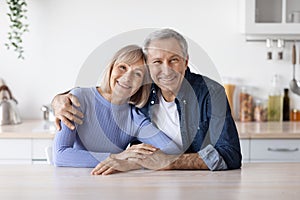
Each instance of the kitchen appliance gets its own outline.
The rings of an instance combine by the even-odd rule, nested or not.
[[[4,84],[0,86],[0,125],[10,125],[17,124],[21,123],[21,119],[20,114],[17,108],[17,103],[16,99],[13,98],[11,92],[8,87]]]
[[[41,108],[42,113],[43,111],[43,119],[46,121],[53,122],[55,121],[55,117],[54,112],[51,106],[51,104],[46,104],[48,105],[43,105]]]
[[[295,23],[300,23],[300,11],[296,11],[292,12],[289,16],[290,20],[290,22]]]
[[[295,78],[295,73],[296,57],[296,48],[295,44],[293,44],[292,51],[292,56],[293,72],[293,78],[290,82],[290,88],[293,93],[300,95],[300,87],[297,80]]]

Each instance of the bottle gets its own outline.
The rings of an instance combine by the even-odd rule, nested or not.
[[[230,107],[233,118],[234,116],[235,118],[234,113],[234,103],[233,105],[234,94],[236,87],[236,83],[235,85],[236,80],[234,78],[224,77],[223,80],[223,84],[226,94]]]
[[[283,121],[287,121],[291,120],[289,119],[290,111],[290,105],[289,94],[288,96],[289,89],[285,88],[284,90],[283,103]]]
[[[282,100],[281,91],[279,85],[279,76],[276,74],[275,74],[272,80],[272,87],[269,94],[268,99],[268,121],[281,121],[282,117]]]

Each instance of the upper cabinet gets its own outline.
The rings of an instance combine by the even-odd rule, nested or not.
[[[239,0],[241,14],[240,18],[241,22],[241,30],[246,36],[246,40],[259,40],[269,38],[277,39],[294,40],[300,40],[300,0]]]

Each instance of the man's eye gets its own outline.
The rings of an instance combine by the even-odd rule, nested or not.
[[[172,63],[177,62],[180,60],[178,58],[175,58],[171,59],[171,61]]]
[[[153,64],[161,64],[161,61],[153,61]]]
[[[141,77],[142,77],[142,74],[138,72],[134,74],[136,75],[134,76]]]

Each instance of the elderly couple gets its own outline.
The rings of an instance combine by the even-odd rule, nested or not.
[[[99,87],[85,88],[75,88],[68,93],[58,95],[53,99],[52,104],[57,119],[56,123],[59,130],[55,137],[53,152],[53,163],[57,166],[82,167],[94,167],[91,173],[95,175],[105,175],[142,168],[153,169],[200,169],[219,170],[236,169],[241,167],[241,157],[239,138],[225,93],[224,88],[216,82],[204,76],[190,72],[188,65],[188,47],[185,38],[177,32],[171,29],[160,29],[149,34],[144,41],[143,49],[133,44],[122,48],[116,53],[109,63],[101,83]]]

